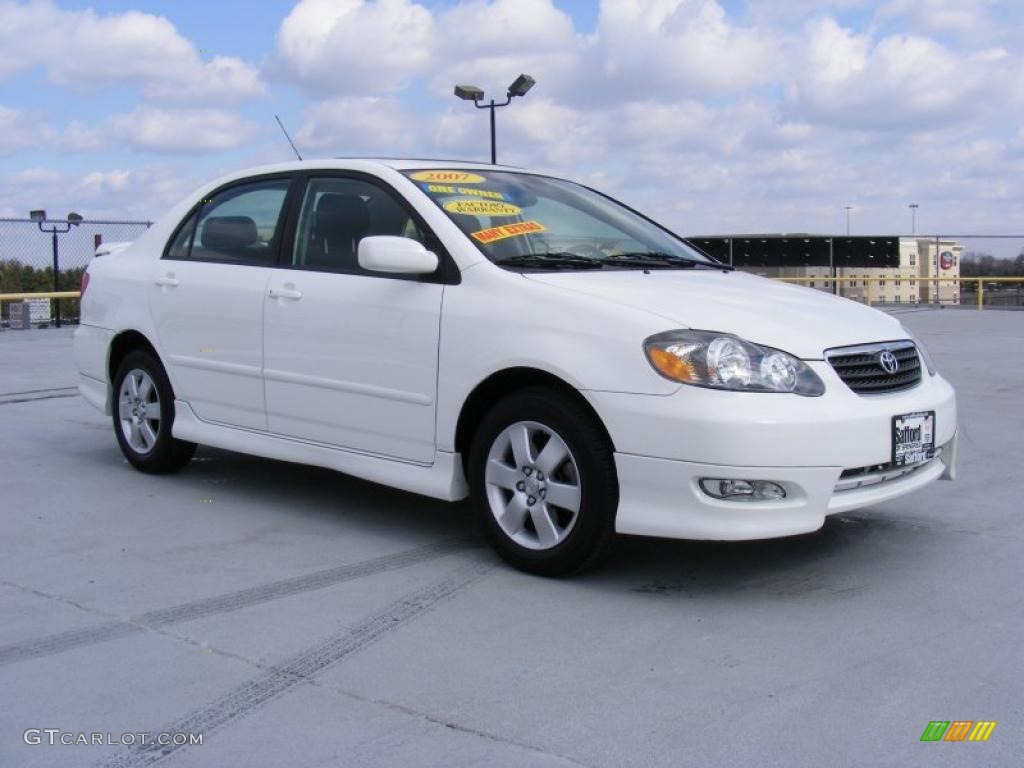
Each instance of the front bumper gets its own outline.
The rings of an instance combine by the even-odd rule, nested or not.
[[[828,514],[881,503],[915,491],[941,477],[952,479],[955,473],[957,437],[955,393],[941,376],[926,377],[918,387],[898,393],[866,397],[851,392],[825,363],[810,363],[826,383],[826,394],[820,398],[732,392],[686,387],[667,397],[590,391],[586,393],[607,427],[615,445],[620,497],[616,528],[621,533],[680,538],[734,540],[779,537],[818,530]],[[908,471],[876,468],[891,461],[891,420],[894,415],[935,410],[935,458]],[[700,478],[770,479],[786,488],[785,500],[749,502],[713,499],[699,488]]]
[[[670,460],[617,453],[615,457],[619,481],[620,501],[615,527],[619,533],[690,539],[738,540],[772,538],[816,531],[822,526],[826,515],[884,502],[915,491],[954,470],[956,439],[955,435],[936,457],[893,479],[878,479],[860,487],[840,488],[842,467],[739,467]],[[745,502],[714,499],[701,491],[698,480],[709,477],[770,480],[783,486],[788,494],[784,500],[770,502]],[[875,480],[866,476],[860,481]]]

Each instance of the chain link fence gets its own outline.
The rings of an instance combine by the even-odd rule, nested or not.
[[[901,308],[911,306],[1024,309],[1024,234],[995,235],[957,234],[952,235],[854,236],[797,234],[793,235],[743,235],[691,237],[687,241],[698,250],[745,271],[831,293],[874,306]]]
[[[693,246],[743,270],[831,292],[876,306],[920,305],[1007,308],[1024,308],[1024,235],[924,235],[867,237],[792,235],[731,235],[687,238]],[[76,223],[63,220],[0,219],[0,327],[21,327],[78,322],[80,302],[76,296],[32,299],[27,306],[11,294],[77,292],[84,271],[101,243],[135,241],[152,223],[145,221],[83,220]]]
[[[79,224],[63,220],[0,219],[0,294],[75,291],[79,289],[82,274],[101,243],[135,241],[152,223],[145,221],[82,220]],[[31,325],[77,323],[79,314],[79,300],[75,298],[35,299],[30,306]],[[0,303],[0,324],[10,327],[13,302],[4,301]]]

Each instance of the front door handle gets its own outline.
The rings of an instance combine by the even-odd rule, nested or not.
[[[175,287],[179,285],[180,281],[174,277],[173,273],[169,273],[155,280],[155,285],[162,287]]]
[[[301,291],[291,288],[270,288],[267,295],[271,298],[286,299],[297,300],[301,299],[302,295]]]

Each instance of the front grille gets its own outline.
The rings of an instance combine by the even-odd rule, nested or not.
[[[921,365],[916,346],[910,341],[864,345],[834,349],[826,351],[826,358],[836,372],[852,391],[861,395],[882,394],[905,390],[915,386],[921,381]],[[896,372],[889,374],[882,366],[881,358],[882,352],[892,352],[898,365]]]

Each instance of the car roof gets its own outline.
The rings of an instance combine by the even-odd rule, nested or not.
[[[384,165],[399,170],[407,170],[423,168],[468,168],[485,170],[492,169],[515,170],[524,170],[519,167],[462,160],[439,158],[411,158],[389,157],[339,157],[334,159],[342,161],[355,160],[367,161]]]
[[[528,172],[522,168],[461,160],[439,159],[371,157],[337,157],[298,160],[241,169],[220,177],[211,183],[214,187],[253,176],[304,170],[349,170],[371,172],[386,169],[401,171],[421,169],[484,170],[494,170]]]

